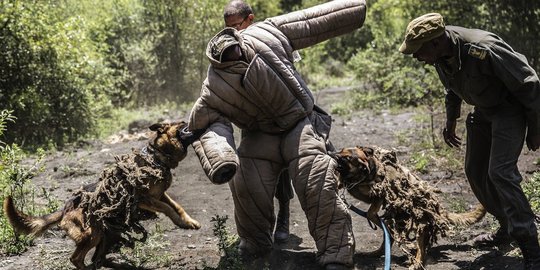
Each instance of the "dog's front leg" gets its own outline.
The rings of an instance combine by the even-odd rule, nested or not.
[[[369,220],[376,224],[380,224],[380,220],[378,214],[382,206],[383,202],[383,200],[377,200],[377,201],[371,204],[367,212],[367,216]]]
[[[169,204],[163,201],[152,198],[148,198],[147,200],[138,204],[138,206],[142,209],[155,212],[160,212],[164,214],[170,218],[173,222],[173,223],[182,228],[189,229],[200,229],[200,224],[196,220],[192,219],[184,212],[184,216],[182,216]],[[186,215],[189,219],[185,219]]]
[[[200,223],[196,220],[190,217],[180,204],[173,199],[165,192],[160,200],[165,203],[169,205],[174,209],[175,209],[179,216],[181,217],[185,224],[192,226],[194,229],[198,229],[201,227]]]

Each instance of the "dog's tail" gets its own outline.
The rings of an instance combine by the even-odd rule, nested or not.
[[[475,208],[475,209],[469,212],[461,213],[453,213],[449,212],[447,213],[447,217],[451,224],[456,225],[462,225],[464,226],[471,225],[479,221],[485,216],[486,212],[485,208],[480,204],[478,204]]]
[[[16,209],[12,198],[11,196],[7,196],[4,201],[3,208],[5,214],[9,222],[13,228],[16,233],[33,236],[39,236],[51,227],[59,223],[63,216],[63,211],[61,210],[39,217],[35,217],[27,215],[21,212]]]

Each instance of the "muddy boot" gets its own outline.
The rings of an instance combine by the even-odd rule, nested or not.
[[[524,265],[524,270],[540,270],[540,248],[538,240],[536,236],[522,242],[517,242],[522,252]]]
[[[240,238],[240,241],[238,247],[238,254],[243,263],[248,265],[253,263],[257,260],[263,258],[264,258],[271,252],[271,248],[267,249],[262,249],[258,247],[244,238]]]
[[[289,236],[289,199],[285,202],[279,201],[279,210],[277,218],[276,228],[274,234],[274,241],[280,243],[286,242],[288,240]]]
[[[500,227],[495,233],[487,233],[479,235],[473,239],[473,245],[476,246],[482,246],[486,247],[506,245],[510,245],[513,240],[511,236],[508,233],[506,228],[504,228]]]

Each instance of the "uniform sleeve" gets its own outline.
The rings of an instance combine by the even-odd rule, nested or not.
[[[461,109],[462,99],[458,96],[452,91],[448,89],[446,91],[445,101],[446,113],[447,120],[449,120],[454,121],[460,117]]]
[[[506,43],[500,41],[491,46],[490,51],[490,61],[495,75],[502,81],[513,96],[525,107],[526,111],[528,130],[529,135],[536,135],[540,134],[540,82],[538,76],[532,67],[528,63],[524,56],[516,52]]]
[[[441,81],[445,87],[446,94],[445,96],[446,120],[454,121],[460,117],[462,100],[460,97],[451,90],[450,90],[445,82],[446,80],[443,71],[439,68],[441,67],[436,67],[436,71],[438,74]]]

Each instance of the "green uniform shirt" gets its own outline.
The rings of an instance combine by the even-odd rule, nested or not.
[[[462,100],[482,110],[489,111],[503,109],[506,103],[519,102],[524,108],[526,113],[529,135],[535,135],[540,134],[540,83],[537,75],[524,56],[516,52],[500,38],[494,34],[486,31],[475,29],[470,29],[454,26],[446,26],[446,32],[454,44],[454,56],[437,62],[435,66],[441,81],[447,90],[445,101],[448,120],[454,120],[460,117],[460,109]]]

